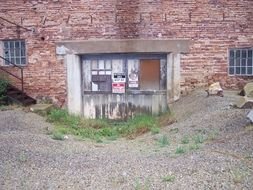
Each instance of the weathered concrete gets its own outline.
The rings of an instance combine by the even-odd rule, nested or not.
[[[72,54],[68,54],[65,58],[65,61],[67,65],[67,97],[68,102],[67,103],[68,107],[68,111],[72,114],[76,114],[80,115],[82,112],[82,103],[81,76],[81,66],[80,57],[76,55]]]
[[[181,56],[182,55],[178,54],[171,53],[167,55],[167,100],[168,104],[173,103],[171,102],[177,101],[180,97],[180,64]]]
[[[161,113],[167,111],[168,109],[166,101],[166,92],[157,91],[157,92],[153,91],[147,92],[132,91],[125,94],[84,94],[83,98],[84,104],[83,109],[83,113],[84,117],[91,118],[99,118],[118,119],[122,119],[130,117],[136,114],[143,113],[153,114],[153,115]]]
[[[190,40],[186,39],[175,39],[171,40],[165,39],[160,40],[158,39],[154,40],[134,39],[129,39],[125,40],[97,40],[75,41],[69,41],[57,42],[57,48],[62,50],[64,46],[67,53],[81,54],[102,53],[134,53],[132,52],[139,53],[146,53],[154,52],[152,53],[173,52],[180,52],[185,53],[189,52]],[[65,52],[60,50],[59,54],[63,54]]]
[[[173,69],[172,68],[173,76],[173,88],[174,94],[173,92],[173,97],[172,97],[174,101],[177,101],[180,97],[180,78],[181,80],[180,75],[181,63],[180,65],[181,58],[181,54],[177,53],[179,54],[174,54]]]

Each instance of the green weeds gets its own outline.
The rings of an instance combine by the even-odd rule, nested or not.
[[[151,127],[151,132],[152,134],[156,134],[160,133],[160,128],[158,127],[153,127],[152,129]]]
[[[53,131],[52,138],[55,140],[64,140],[64,134],[60,133],[62,132],[55,131],[54,133]]]
[[[158,139],[158,142],[161,147],[164,147],[169,145],[170,144],[167,136],[165,135],[164,135]]]
[[[194,143],[195,144],[191,144],[189,147],[189,150],[197,150],[201,147],[199,145]]]
[[[53,132],[53,138],[59,140],[63,140],[62,136],[69,134],[83,138],[87,138],[95,140],[97,142],[102,142],[104,138],[110,140],[114,140],[120,137],[125,137],[129,139],[133,139],[140,135],[150,131],[152,134],[156,134],[160,132],[160,117],[156,117],[148,115],[138,115],[124,122],[113,122],[106,119],[88,119],[82,118],[78,116],[70,115],[66,110],[58,109],[51,109],[47,115],[47,120],[50,122],[55,124],[55,128]],[[163,115],[163,120],[165,117]]]
[[[138,178],[135,183],[134,188],[136,190],[148,190],[150,185],[150,183],[149,179],[145,179],[145,180],[143,184],[141,183],[140,182]]]
[[[6,97],[6,92],[8,85],[8,81],[6,79],[0,78],[0,105],[3,104],[4,104]]]
[[[175,153],[178,154],[184,154],[186,152],[186,148],[182,147],[183,146],[178,146],[176,149]]]
[[[204,143],[205,139],[203,135],[199,134],[198,134],[193,137],[193,141],[197,144],[201,144]]]

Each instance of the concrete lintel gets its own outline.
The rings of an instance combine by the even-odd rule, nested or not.
[[[67,50],[66,53],[83,54],[109,53],[148,53],[152,52],[156,53],[157,52],[161,53],[162,52],[187,53],[189,50],[190,40],[186,39],[124,39],[120,40],[87,40],[83,41],[77,40],[79,41],[64,41],[56,43],[57,47],[63,49],[63,46]]]

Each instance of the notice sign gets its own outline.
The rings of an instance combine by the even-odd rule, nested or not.
[[[126,78],[125,73],[114,73],[113,76],[113,82],[115,83],[119,82],[124,83],[126,82]]]
[[[116,82],[118,83],[112,83],[112,93],[124,94],[125,92],[125,83],[120,82],[122,83]]]

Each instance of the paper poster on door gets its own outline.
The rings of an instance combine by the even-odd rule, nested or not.
[[[131,88],[137,88],[139,87],[139,83],[138,68],[139,63],[138,60],[130,60],[132,59],[128,60],[128,87]]]
[[[120,94],[124,94],[125,92],[126,77],[125,73],[114,73],[112,79],[113,83],[112,81],[112,93]]]

